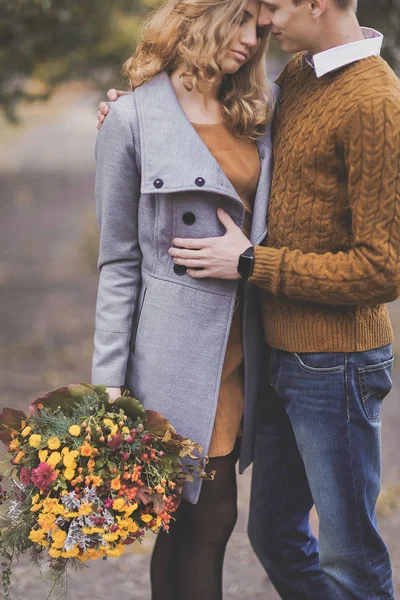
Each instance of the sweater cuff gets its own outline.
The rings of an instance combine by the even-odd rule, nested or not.
[[[277,295],[280,287],[280,272],[284,249],[279,249],[261,246],[255,246],[254,253],[254,265],[253,272],[249,280],[251,282],[263,289],[271,292]]]

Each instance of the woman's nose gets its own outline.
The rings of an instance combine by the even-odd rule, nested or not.
[[[256,46],[258,41],[257,36],[257,31],[255,27],[250,28],[245,31],[241,37],[241,43],[246,46],[248,47],[252,47]]]

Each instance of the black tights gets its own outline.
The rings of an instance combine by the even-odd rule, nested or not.
[[[202,487],[198,503],[194,505],[183,499],[175,515],[176,521],[170,522],[171,528],[168,534],[162,531],[158,535],[153,553],[151,565],[152,600],[222,600],[222,570],[226,546],[237,520],[237,491],[235,466],[238,456],[238,444],[232,453],[223,457],[210,458],[207,470],[216,470],[214,481],[204,481]]]

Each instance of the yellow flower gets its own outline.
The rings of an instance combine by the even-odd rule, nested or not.
[[[131,519],[129,519],[130,523],[129,524],[128,530],[130,533],[134,533],[138,531],[139,529],[138,525]]]
[[[38,543],[43,540],[44,536],[46,532],[42,529],[37,530],[33,529],[30,532],[29,536],[28,536],[30,540],[34,542],[34,543]]]
[[[71,427],[70,425],[69,431],[70,435],[75,437],[80,435],[81,431],[81,427],[78,425],[72,425]]]
[[[61,461],[61,454],[58,452],[56,451],[51,453],[46,462],[54,467]]]
[[[110,542],[114,541],[118,539],[118,534],[114,533],[106,533],[103,535],[103,539],[109,542]]]
[[[48,550],[49,555],[53,558],[59,558],[61,555],[61,551],[53,546],[53,547]]]
[[[41,527],[47,532],[49,533],[56,527],[55,524],[55,520],[56,518],[54,514],[48,513],[43,513],[38,515],[38,522]]]
[[[96,551],[95,552],[95,553],[89,556],[91,557],[89,557],[91,560],[95,560],[104,556],[105,556],[106,552],[106,550],[104,549],[100,549]]]
[[[38,502],[39,498],[39,494],[36,494],[32,499],[32,500],[31,512],[36,512],[41,509],[42,506],[44,501]]]
[[[117,477],[111,480],[111,489],[115,490],[119,490],[121,487],[121,485],[119,477]]]
[[[47,444],[49,449],[53,450],[57,450],[61,445],[59,438],[56,436],[54,436],[49,439]]]
[[[112,507],[115,510],[122,511],[125,505],[125,501],[123,498],[119,498],[115,500],[114,501]]]
[[[126,518],[130,516],[133,512],[137,510],[139,504],[135,503],[131,505],[125,510],[125,516]]]
[[[71,480],[74,478],[75,474],[75,469],[72,468],[68,468],[63,471],[64,475],[67,480]]]
[[[40,446],[42,438],[41,439],[41,435],[37,434],[32,434],[29,439],[29,445],[34,448],[38,448]]]
[[[18,440],[15,439],[11,441],[9,445],[9,450],[12,452],[14,452],[18,450],[20,446],[20,444]]]
[[[149,514],[145,514],[141,516],[141,520],[146,523],[147,523],[153,520],[153,516]]]
[[[66,532],[62,530],[56,530],[52,535],[53,544],[53,548],[61,549],[64,545],[65,540],[67,536]]]
[[[125,547],[121,544],[120,544],[115,547],[111,549],[107,550],[107,555],[111,557],[118,557],[122,555],[124,551]]]
[[[30,433],[32,429],[32,427],[31,426],[27,426],[22,430],[21,434],[23,437],[27,437]]]
[[[56,498],[46,498],[43,502],[43,512],[46,513],[58,514],[59,512],[60,505],[58,503],[58,499]]]
[[[131,434],[130,433],[130,429],[128,427],[124,426],[122,429],[122,432],[127,435]]]
[[[100,533],[104,533],[104,528],[100,527],[82,527],[82,532],[91,535],[89,534]]]
[[[118,432],[118,424],[115,424],[112,428],[110,432],[111,435],[116,435]]]
[[[64,516],[68,518],[74,518],[79,516],[79,513],[76,511],[65,512]]]
[[[25,456],[25,452],[23,451],[19,451],[14,460],[16,464],[19,464],[24,457]]]
[[[103,479],[99,476],[95,476],[91,475],[90,477],[89,475],[89,479],[92,483],[94,487],[97,487],[103,484]]]
[[[105,425],[110,428],[114,427],[115,424],[114,423],[111,419],[107,418],[103,419],[104,426]]]
[[[85,442],[81,447],[81,448],[80,452],[82,456],[91,456],[92,452],[92,448],[89,444]]]
[[[73,468],[75,469],[77,465],[75,460],[79,454],[78,451],[72,451],[63,456],[63,464],[68,468]]]
[[[76,545],[75,547],[69,550],[61,552],[61,556],[64,558],[69,558],[77,556],[79,553],[79,549]]]
[[[79,510],[79,514],[80,516],[84,516],[88,515],[92,513],[91,503],[85,502],[84,502],[80,505]]]
[[[43,449],[38,452],[38,455],[40,462],[45,462],[49,454],[47,449]]]

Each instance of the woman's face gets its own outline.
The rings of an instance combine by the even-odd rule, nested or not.
[[[260,31],[258,27],[258,21],[260,10],[260,5],[259,0],[247,0],[241,19],[240,25],[231,43],[230,48],[223,57],[221,63],[221,67],[224,74],[231,74],[235,73],[254,56],[257,51],[261,40],[260,35]]]

